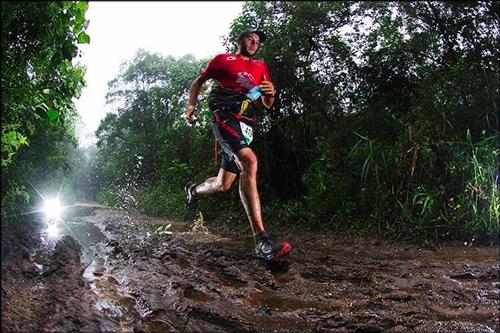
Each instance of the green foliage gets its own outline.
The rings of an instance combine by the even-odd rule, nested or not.
[[[121,199],[119,195],[114,189],[110,188],[106,188],[99,191],[95,194],[95,198],[101,203],[106,206],[111,207],[121,207],[120,205]]]
[[[187,92],[193,78],[204,66],[207,60],[197,61],[191,55],[177,59],[149,53],[139,49],[133,60],[123,64],[117,77],[109,83],[108,102],[116,108],[117,112],[108,114],[97,130],[98,139],[96,157],[92,162],[93,173],[91,178],[99,200],[106,204],[133,209],[137,208],[153,215],[163,215],[179,218],[185,218],[183,185],[190,179],[194,178],[197,172],[203,172],[201,167],[208,164],[206,156],[210,156],[212,144],[208,143],[212,140],[205,117],[206,103],[201,100],[198,112],[203,127],[189,128],[181,117],[187,102]]]
[[[497,136],[485,137],[474,143],[468,130],[467,135],[467,146],[464,153],[458,156],[460,159],[456,165],[463,166],[464,184],[463,191],[459,192],[457,202],[453,209],[457,211],[453,217],[464,215],[465,222],[464,231],[465,234],[472,234],[477,239],[481,237],[492,239],[499,236],[500,228],[499,222],[500,216],[499,174],[498,163],[499,153]]]
[[[233,39],[241,29],[254,26],[267,32],[268,40],[261,45],[258,56],[268,64],[279,97],[272,109],[261,111],[254,147],[259,157],[259,185],[266,219],[320,227],[342,228],[358,233],[382,233],[396,238],[417,239],[427,243],[448,239],[458,239],[497,242],[499,229],[498,158],[499,36],[498,3],[491,1],[449,2],[245,2],[242,13],[233,22],[224,43],[228,51],[237,51]],[[187,56],[178,60],[140,50],[133,59],[124,65],[116,79],[110,82],[108,96],[116,111],[103,120],[97,133],[99,140],[93,182],[94,189],[103,188],[103,198],[111,197],[109,189],[129,188],[138,209],[154,214],[180,218],[185,216],[183,186],[189,180],[200,181],[216,174],[219,165],[212,162],[213,141],[206,101],[206,90],[202,91],[197,110],[201,123],[189,129],[181,118],[186,104],[188,87],[206,62]],[[236,187],[228,193],[205,197],[199,205],[207,220],[231,221],[244,220]],[[123,195],[116,191],[115,202],[124,201]]]
[[[2,167],[6,167],[12,163],[12,159],[22,145],[29,146],[28,142],[28,138],[17,131],[20,125],[16,124],[10,124],[2,127],[2,155],[3,157],[1,162]]]
[[[442,175],[433,182],[428,180],[425,185],[415,186],[410,195],[412,200],[405,202],[401,200],[397,202],[401,220],[405,229],[409,228],[427,240],[446,237],[457,239],[475,240],[483,242],[494,241],[499,231],[499,223],[498,164],[498,150],[494,142],[495,137],[483,138],[474,143],[468,134],[467,139],[462,141],[446,143],[449,154],[445,170]],[[424,180],[419,182],[423,184]]]
[[[140,209],[152,215],[159,216],[166,216],[178,219],[184,219],[186,215],[184,203],[185,203],[185,199],[183,187],[178,185],[174,186],[169,183],[161,183],[153,185],[145,186],[137,193],[138,205]]]
[[[88,23],[84,16],[88,6],[86,2],[65,1],[63,2],[1,2],[2,33],[1,84],[2,122],[1,126],[2,168],[2,216],[19,215],[27,210],[27,204],[34,205],[36,200],[40,200],[40,194],[47,188],[54,187],[62,192],[71,191],[65,186],[71,163],[67,155],[77,145],[73,127],[76,115],[72,99],[78,97],[84,84],[84,69],[72,64],[72,59],[78,56],[77,44],[90,42],[89,36],[84,32]],[[71,197],[71,193],[66,193],[67,197]]]
[[[483,131],[496,138],[498,129],[498,48],[495,43],[500,28],[490,1],[467,3],[461,7],[446,2],[339,2],[327,3],[299,2],[247,3],[240,18],[233,26],[236,31],[240,26],[258,26],[267,31],[271,38],[263,44],[262,55],[270,67],[280,100],[266,120],[268,125],[262,128],[263,142],[273,142],[256,148],[266,151],[262,164],[265,184],[302,203],[323,225],[332,221],[339,226],[349,220],[355,220],[375,230],[398,236],[431,241],[449,237],[496,241],[498,215],[494,216],[499,194],[489,185],[488,192],[476,191],[476,199],[453,210],[443,204],[446,196],[467,193],[465,185],[469,178],[463,173],[449,174],[453,165],[465,172],[472,165],[470,153],[462,161],[456,161],[457,143],[464,143],[464,133],[469,131],[475,141]],[[477,202],[477,193],[488,193],[488,203],[482,214],[470,203]],[[489,169],[490,175],[499,167],[491,162],[478,162],[478,169]],[[491,140],[482,152],[494,157],[496,149]],[[358,222],[351,226],[356,229],[361,228]],[[286,177],[280,177],[280,172],[286,172]],[[350,25],[352,30],[342,30]]]
[[[22,145],[27,145],[31,136],[38,129],[43,128],[43,119],[46,118],[53,122],[60,118],[62,122],[71,119],[74,115],[71,99],[79,94],[84,81],[82,69],[72,66],[71,61],[77,54],[78,35],[86,36],[84,31],[88,22],[83,18],[88,5],[84,2],[50,2],[40,3],[18,2],[4,2],[2,6],[2,108],[4,112],[2,124],[2,167],[6,167],[12,163],[12,158]],[[88,37],[82,39],[88,42]]]
[[[5,196],[2,197],[2,207],[18,205],[24,206],[28,204],[30,200],[30,196],[26,189],[23,185],[12,184],[11,190],[7,192]],[[2,212],[2,217],[6,217],[13,211],[9,211],[5,209]]]

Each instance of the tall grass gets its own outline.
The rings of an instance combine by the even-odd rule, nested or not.
[[[462,239],[469,242],[498,243],[500,201],[498,189],[499,181],[497,135],[487,137],[484,135],[479,139],[474,140],[468,130],[464,139],[451,142],[416,142],[397,145],[388,145],[364,135],[355,133],[358,140],[347,155],[348,164],[352,167],[351,183],[358,183],[359,192],[345,196],[344,200],[352,201],[357,210],[354,214],[350,213],[351,218],[366,218],[365,226],[372,225],[378,232],[390,234],[398,238],[420,239],[424,244],[445,239]],[[325,191],[324,195],[336,195]]]

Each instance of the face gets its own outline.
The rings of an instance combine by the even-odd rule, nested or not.
[[[240,53],[244,55],[245,56],[253,56],[256,52],[259,46],[260,42],[259,37],[258,35],[254,33],[250,33],[244,37],[240,40]]]

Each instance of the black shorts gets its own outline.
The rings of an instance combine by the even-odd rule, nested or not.
[[[217,139],[221,147],[221,153],[222,157],[221,168],[235,174],[239,174],[240,171],[235,161],[235,154],[243,148],[249,147],[248,143],[246,142],[241,129],[240,122],[237,118],[237,115],[226,112],[220,112],[218,111],[214,113],[214,120],[212,124],[212,128]]]

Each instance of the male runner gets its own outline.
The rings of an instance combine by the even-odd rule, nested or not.
[[[288,253],[291,249],[291,245],[286,241],[275,243],[271,241],[265,230],[261,214],[261,208],[256,178],[258,161],[250,145],[253,139],[253,127],[255,123],[255,107],[257,103],[262,103],[266,108],[270,108],[274,102],[276,92],[265,63],[253,58],[261,42],[265,42],[266,36],[262,31],[250,29],[241,32],[237,38],[239,49],[238,53],[219,54],[213,58],[202,72],[193,82],[190,89],[188,105],[185,114],[186,121],[190,124],[195,123],[194,111],[200,89],[204,82],[210,79],[216,80],[219,84],[209,93],[209,106],[213,114],[212,128],[221,146],[222,160],[221,167],[216,177],[212,177],[197,185],[190,182],[185,187],[187,198],[187,208],[192,213],[196,207],[197,201],[200,195],[226,191],[230,189],[233,182],[239,174],[239,194],[251,226],[255,242],[255,247],[257,256],[267,261],[273,261]]]

